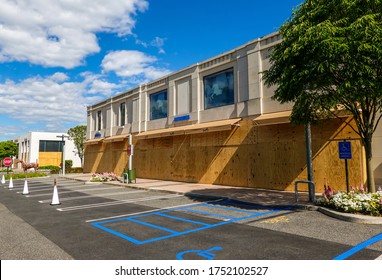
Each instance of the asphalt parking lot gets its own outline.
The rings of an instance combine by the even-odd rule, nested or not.
[[[178,194],[155,191],[140,190],[121,186],[102,184],[87,184],[77,181],[57,178],[59,205],[52,205],[54,178],[28,179],[29,195],[23,195],[24,180],[13,180],[14,188],[10,190],[7,183],[0,188],[0,202],[14,215],[26,223],[45,238],[37,245],[39,250],[53,250],[53,245],[63,252],[52,258],[66,259],[143,260],[205,259],[226,260],[277,259],[300,260],[362,259],[369,260],[380,258],[382,254],[382,225],[371,225],[357,224],[336,220],[316,211],[297,211],[287,208],[258,207],[253,205],[217,199],[211,200],[187,197]],[[33,233],[27,230],[21,233],[15,228],[13,237],[1,236],[19,245],[17,237],[22,236],[24,244]],[[10,245],[7,250],[0,252],[1,259],[24,259],[12,253]],[[0,235],[6,234],[3,230]]]

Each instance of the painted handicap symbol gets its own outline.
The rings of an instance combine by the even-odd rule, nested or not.
[[[208,260],[213,260],[215,256],[215,254],[211,252],[213,251],[222,250],[222,247],[218,246],[205,250],[189,250],[181,252],[176,255],[176,258],[179,260],[185,260],[183,257],[183,255],[190,254],[195,254],[195,253],[199,256]]]

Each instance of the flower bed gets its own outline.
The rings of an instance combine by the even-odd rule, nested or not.
[[[111,172],[106,172],[102,173],[95,173],[93,174],[91,179],[90,182],[102,182],[115,181],[119,181],[119,179],[117,175],[115,173]]]
[[[325,190],[321,197],[317,201],[316,203],[321,206],[327,207],[335,210],[348,213],[369,215],[382,217],[382,190],[380,187],[376,193],[368,193],[362,186],[357,188],[353,188],[348,192],[340,192],[336,193],[329,187],[325,186]]]

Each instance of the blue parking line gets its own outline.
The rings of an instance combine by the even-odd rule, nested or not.
[[[153,224],[145,222],[144,222],[140,220],[135,217],[131,217],[126,219],[127,220],[143,225],[153,228],[157,229],[171,233],[175,234],[179,232],[170,229]]]
[[[210,208],[220,209],[227,210],[240,213],[254,213],[247,210],[237,209],[233,209],[222,206],[216,205],[208,205],[209,209]]]
[[[142,242],[138,240],[123,234],[119,232],[106,227],[101,225],[101,223],[97,223],[95,222],[90,224],[97,228],[112,234],[117,236],[121,238],[131,242],[137,245],[141,245],[142,243]]]
[[[381,240],[382,240],[382,233],[369,239],[359,244],[351,249],[336,257],[332,260],[343,260],[347,258],[361,250]]]
[[[263,216],[280,211],[284,209],[273,209],[269,211],[260,213],[255,213],[250,211],[233,209],[209,204],[199,204],[198,206],[194,206],[175,208],[170,210],[166,210],[144,214],[134,216],[91,223],[91,225],[129,241],[137,245],[141,245],[153,242],[176,237],[221,226],[250,218]],[[115,230],[106,227],[105,224],[118,222],[119,221],[128,221],[150,227],[169,233],[162,236],[157,237],[145,240],[139,240],[123,234]],[[141,221],[139,218],[144,217],[152,216],[156,215],[189,223],[200,225],[200,227],[195,228],[179,232],[164,227]],[[177,216],[169,215],[169,212],[180,211],[203,214],[203,215],[224,218],[227,220],[211,224],[201,222],[189,219],[182,218]],[[228,211],[244,213],[249,214],[241,217],[236,217],[207,212],[194,209],[194,208],[205,207],[214,209],[219,208]]]
[[[196,213],[209,216],[222,218],[225,219],[232,219],[236,217],[233,216],[229,216],[213,213],[203,211],[199,210],[187,209],[188,210],[183,209],[179,209],[180,211],[184,211],[192,213]]]
[[[196,221],[183,218],[175,216],[169,215],[162,213],[156,213],[156,215],[169,218],[177,220],[186,222],[190,223],[197,224],[205,226],[211,225],[206,223]]]

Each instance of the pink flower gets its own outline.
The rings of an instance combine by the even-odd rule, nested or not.
[[[329,196],[333,196],[333,191],[331,187],[329,186],[328,185],[327,193]]]
[[[332,188],[329,186],[324,185],[324,194],[323,192],[324,197],[327,197],[325,198],[333,196],[334,193]]]

